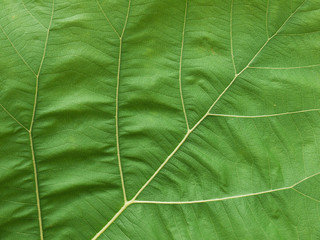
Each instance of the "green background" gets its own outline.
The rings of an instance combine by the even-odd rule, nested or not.
[[[235,0],[231,1],[213,0],[130,0],[67,0],[1,0],[0,9],[0,239],[90,239],[95,236],[101,239],[285,239],[320,240],[320,111],[320,2],[316,0]],[[122,187],[118,154],[120,158],[124,185]],[[125,198],[132,201],[125,204],[123,192],[125,186]]]

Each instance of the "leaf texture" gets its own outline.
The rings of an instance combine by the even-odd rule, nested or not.
[[[318,0],[251,0],[212,0],[116,0],[48,0],[44,1],[24,0],[14,1],[2,0],[0,6],[0,195],[0,239],[107,239],[111,240],[128,239],[320,239],[320,120],[320,4]]]

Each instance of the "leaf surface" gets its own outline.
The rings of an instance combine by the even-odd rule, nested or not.
[[[0,105],[0,239],[256,239],[320,239],[320,163],[320,80],[320,5],[318,0],[275,1],[271,0],[191,1],[125,0],[15,1],[3,0],[0,7]]]

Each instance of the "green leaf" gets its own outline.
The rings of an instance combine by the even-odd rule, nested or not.
[[[0,239],[133,239],[320,239],[320,120],[320,24],[320,6],[318,0],[251,0],[213,0],[172,1],[168,0],[72,0],[66,1],[2,0],[0,7],[0,105]]]

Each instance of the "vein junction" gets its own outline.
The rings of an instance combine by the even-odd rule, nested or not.
[[[46,37],[44,45],[44,49],[43,52],[38,71],[37,70],[37,74],[26,61],[14,45],[7,34],[4,30],[0,24],[0,28],[18,55],[24,63],[30,70],[34,74],[36,79],[34,99],[32,115],[30,124],[29,129],[25,126],[16,118],[1,104],[0,105],[3,110],[17,123],[25,130],[27,131],[29,136],[30,148],[32,160],[34,176],[35,188],[37,206],[38,218],[40,238],[42,240],[44,239],[42,222],[41,205],[40,200],[37,167],[35,156],[33,140],[32,132],[35,118],[37,103],[38,94],[39,78],[45,58],[48,41],[53,18],[54,10],[54,0],[52,0],[52,4],[51,15],[50,19],[49,26],[46,30]],[[34,17],[27,9],[23,1],[24,8]]]
[[[209,199],[203,200],[181,201],[149,201],[139,200],[135,200],[134,203],[139,203],[158,204],[190,204],[199,203],[214,202],[234,199],[260,195],[270,193],[286,190],[290,190],[290,189],[294,190],[307,197],[311,198],[311,197],[295,189],[296,186],[301,183],[307,180],[320,174],[320,172],[318,172],[314,174],[303,179],[292,185],[288,187],[279,188],[275,189],[268,190],[254,193],[250,193],[241,195],[230,196],[226,197]],[[320,200],[316,200],[319,201],[320,203]]]
[[[285,190],[292,189],[300,183],[310,178],[320,174],[320,172],[310,176],[302,180],[291,186],[277,189],[269,190],[261,192],[233,196],[221,198],[216,198],[204,200],[173,202],[154,201],[150,201],[136,200],[141,193],[149,184],[156,176],[171,158],[179,149],[187,139],[190,134],[199,126],[206,117],[211,116],[238,117],[245,117],[249,118],[258,117],[267,117],[280,116],[284,115],[315,111],[319,111],[319,109],[302,110],[300,111],[283,113],[277,114],[254,116],[242,116],[232,115],[214,114],[210,112],[220,99],[232,85],[235,81],[243,72],[249,68],[253,68],[251,64],[265,47],[273,38],[277,36],[280,31],[291,18],[301,7],[305,2],[305,1],[293,12],[289,16],[274,34],[270,38],[269,35],[266,41],[258,51],[241,71],[237,72],[233,54],[232,37],[232,14],[233,0],[231,4],[230,25],[230,35],[231,53],[232,61],[235,73],[234,77],[229,84],[217,98],[209,108],[207,112],[200,119],[190,130],[188,123],[183,100],[181,84],[181,65],[183,48],[184,34],[186,20],[187,2],[186,3],[185,15],[183,33],[182,42],[180,63],[179,72],[179,80],[180,94],[187,126],[187,132],[183,138],[177,146],[154,173],[138,191],[134,197],[129,201],[125,199],[124,204],[122,207],[113,217],[91,240],[94,240],[100,237],[104,232],[122,213],[126,208],[135,203],[170,204],[186,204],[197,203],[212,202],[246,197],[259,195],[269,193]],[[105,16],[111,26],[112,25],[108,18]],[[122,34],[120,38],[121,41]],[[123,179],[123,176],[120,177]],[[130,0],[129,3],[130,6]]]
[[[304,181],[320,174],[320,172],[312,175],[288,187],[268,190],[260,192],[232,196],[220,198],[215,198],[203,200],[183,201],[152,201],[136,200],[141,193],[156,176],[171,158],[179,149],[187,139],[188,137],[202,122],[207,116],[226,117],[253,118],[272,117],[316,111],[320,111],[320,109],[315,109],[303,110],[292,112],[281,113],[265,115],[247,116],[236,115],[218,114],[210,113],[213,108],[220,99],[232,85],[238,77],[240,75],[248,68],[271,69],[290,69],[316,67],[320,65],[318,64],[305,66],[276,68],[278,67],[252,67],[251,64],[268,43],[276,36],[293,15],[297,12],[304,2],[293,12],[291,14],[275,33],[270,37],[267,40],[249,62],[241,71],[237,72],[233,54],[232,33],[232,6],[231,4],[230,23],[230,39],[232,63],[235,73],[234,77],[229,84],[218,97],[209,108],[208,110],[192,128],[189,128],[187,116],[183,100],[181,80],[182,58],[185,30],[187,11],[187,0],[186,1],[185,13],[183,27],[180,59],[179,68],[179,86],[182,105],[187,128],[187,132],[183,138],[177,146],[131,200],[127,200],[121,162],[119,142],[119,128],[118,124],[120,75],[121,65],[122,42],[129,15],[131,1],[129,0],[126,18],[121,34],[117,32],[117,31],[103,10],[98,0],[95,0],[104,16],[119,39],[119,53],[117,77],[116,104],[116,131],[117,153],[124,200],[124,204],[118,212],[113,217],[92,239],[97,239],[122,213],[127,208],[132,204],[136,203],[145,204],[187,204],[213,202],[240,198],[261,195],[291,189],[301,194],[314,200],[313,198],[295,189],[296,186]],[[54,0],[52,1],[52,12],[49,27],[45,28],[47,33],[43,54],[37,74],[26,61],[15,47],[0,24],[0,28],[18,55],[25,64],[36,77],[36,85],[33,109],[32,118],[29,129],[20,122],[1,104],[0,105],[3,110],[19,125],[28,132],[30,141],[30,147],[32,154],[32,158],[34,169],[34,174],[36,190],[38,214],[41,240],[43,240],[43,236],[41,210],[37,174],[37,170],[32,135],[32,128],[33,128],[37,102],[39,77],[45,57],[49,34],[52,22],[54,10]]]

